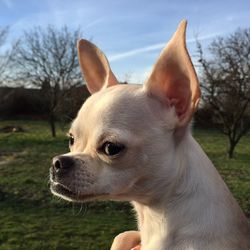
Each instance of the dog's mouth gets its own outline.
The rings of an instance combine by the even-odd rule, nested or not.
[[[109,195],[104,193],[102,194],[83,194],[74,192],[66,186],[62,184],[57,182],[51,181],[50,183],[50,187],[51,191],[54,195],[58,196],[66,200],[78,202],[87,201],[101,198],[106,196]]]

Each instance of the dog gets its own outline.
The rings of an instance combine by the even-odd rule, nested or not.
[[[187,21],[182,20],[173,36],[161,53],[144,85],[135,85],[119,84],[103,52],[88,40],[79,40],[78,45],[78,53],[80,66],[91,95],[82,106],[69,131],[69,153],[54,157],[50,171],[50,187],[53,194],[67,200],[78,202],[97,200],[105,200],[130,201],[134,206],[138,219],[138,231],[128,231],[117,236],[112,245],[111,250],[130,250],[131,248],[145,250],[250,250],[250,229],[248,221],[217,171],[201,148],[191,135],[190,128],[190,122],[194,113],[197,109],[201,94],[196,73],[186,47],[185,37]]]

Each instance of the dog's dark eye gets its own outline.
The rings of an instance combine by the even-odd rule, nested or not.
[[[105,142],[102,147],[101,149],[103,153],[107,155],[108,156],[114,156],[119,154],[125,147],[124,145],[110,142]]]
[[[69,146],[72,146],[74,143],[74,136],[71,134],[69,134]]]

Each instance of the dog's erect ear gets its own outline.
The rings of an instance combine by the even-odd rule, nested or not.
[[[197,78],[196,73],[188,53],[185,40],[187,21],[183,20],[180,24],[176,32],[161,53],[154,67],[152,72],[144,86],[149,93],[162,101],[170,105],[175,107],[179,120],[178,126],[185,126],[191,119],[193,114],[197,108],[200,97],[199,83]]]
[[[87,83],[87,87],[91,94],[95,93],[101,89],[106,88],[110,86],[118,84],[117,80],[110,68],[109,63],[106,57],[102,51],[93,44],[86,40],[82,39],[79,40],[77,45],[78,49],[78,57],[80,65],[81,70]]]

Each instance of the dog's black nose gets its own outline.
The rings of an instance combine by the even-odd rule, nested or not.
[[[72,168],[74,165],[75,164],[74,161],[73,157],[67,156],[57,156],[53,158],[53,162],[52,164],[53,168],[57,173],[64,170],[68,170]]]

